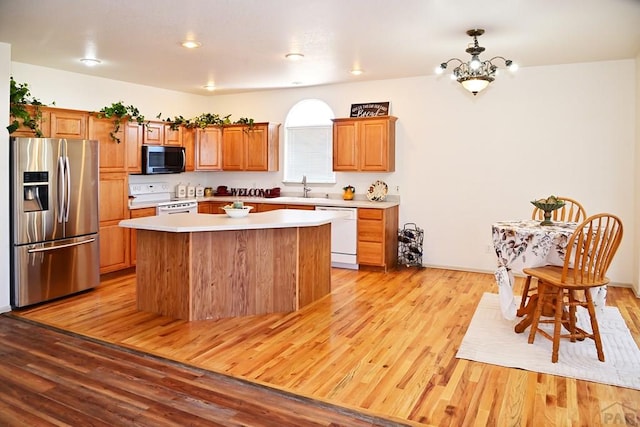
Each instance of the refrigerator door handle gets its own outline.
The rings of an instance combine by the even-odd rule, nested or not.
[[[58,162],[57,167],[58,171],[58,180],[57,209],[56,216],[57,222],[62,223],[64,219],[64,207],[66,195],[65,194],[65,176],[64,161],[62,157],[58,157]]]
[[[70,206],[71,190],[71,177],[70,175],[71,171],[69,163],[69,157],[65,155],[65,166],[66,174],[65,172],[66,182],[66,189],[65,210],[65,214],[64,221],[68,223]]]
[[[69,243],[53,246],[41,248],[36,248],[30,249],[29,248],[28,253],[33,253],[44,252],[70,247],[77,246],[94,242],[97,239],[93,238],[92,238],[79,242]]]

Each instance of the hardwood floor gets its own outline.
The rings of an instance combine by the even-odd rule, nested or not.
[[[402,268],[391,273],[334,269],[332,273],[333,293],[297,312],[207,321],[186,322],[137,311],[135,307],[135,285],[133,275],[110,278],[93,291],[19,312],[19,316],[118,345],[336,405],[417,425],[603,425],[600,409],[614,403],[639,410],[640,391],[457,359],[455,355],[482,294],[497,291],[493,275],[447,270]],[[629,289],[609,287],[607,303],[618,307],[636,342],[640,345],[640,302]]]
[[[8,316],[0,316],[0,426],[42,426],[46,425],[99,426],[254,426],[396,426],[392,422],[275,390],[233,378],[87,339],[68,333],[62,333],[30,321]]]

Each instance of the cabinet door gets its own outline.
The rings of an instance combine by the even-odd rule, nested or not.
[[[51,126],[51,138],[87,139],[87,131],[88,113],[84,112],[69,111],[63,110],[51,110],[50,114]]]
[[[250,131],[247,127],[246,134],[246,162],[245,169],[248,171],[269,171],[269,165],[268,138],[269,137],[268,126],[267,124],[257,124]]]
[[[211,202],[198,202],[198,206],[197,209],[198,213],[209,214],[211,213]]]
[[[162,145],[164,141],[164,123],[155,123],[151,122],[144,125],[143,143],[149,145]]]
[[[100,183],[99,218],[101,223],[119,221],[128,218],[128,208],[127,204],[128,196],[128,181],[126,173],[100,173]]]
[[[128,193],[127,185],[128,181],[126,173],[100,173],[100,200],[99,207],[100,229],[100,274],[123,269],[129,267],[130,244],[129,239],[130,234],[128,229],[119,227],[118,222],[128,217],[128,209],[127,205]]]
[[[197,129],[196,134],[196,158],[195,170],[221,170],[222,166],[221,152],[222,146],[222,130],[218,127],[208,127],[204,129]]]
[[[217,214],[221,214],[225,212],[221,208],[226,205],[230,202],[198,202],[198,213]]]
[[[134,121],[130,122],[127,121],[124,125],[125,129],[124,143],[126,147],[127,155],[127,171],[130,173],[141,173],[141,149],[143,141],[143,126]]]
[[[397,265],[397,241],[398,219],[398,206],[385,209],[373,209],[359,208],[357,226],[358,226],[357,243],[357,259],[359,264],[379,267],[383,267],[385,271]]]
[[[116,224],[100,226],[100,274],[112,272],[124,269],[129,267],[129,229],[123,228]]]
[[[240,171],[245,170],[245,162],[246,138],[245,127],[241,126],[237,126],[235,127],[225,127],[223,131],[223,135],[222,139],[223,143],[222,150],[222,169],[225,171]]]
[[[196,133],[194,128],[189,129],[185,127],[182,131],[182,144],[185,149],[186,162],[185,167],[185,171],[195,171],[195,137]]]
[[[111,137],[115,125],[112,119],[102,118],[98,118],[97,116],[91,115],[88,120],[89,135],[88,138],[98,140],[99,144],[99,166],[100,172],[125,172],[126,168],[126,147],[123,126],[121,126],[119,131],[114,135],[121,141],[119,143]]]
[[[176,129],[172,129],[172,124],[164,124],[164,134],[163,145],[174,146],[183,146],[183,128],[184,127],[180,126]]]
[[[370,209],[358,208],[357,230],[357,259],[359,264],[379,266],[384,266],[384,247],[383,249],[384,233],[383,210],[379,209]]]
[[[389,163],[390,150],[389,143],[389,121],[386,119],[372,120],[363,121],[358,123],[358,137],[360,141],[360,156],[359,160],[360,170],[365,171],[391,171]]]
[[[135,229],[130,229],[130,265],[136,265],[137,234]],[[134,209],[130,211],[130,218],[136,218],[152,216],[156,216],[156,208],[143,208],[139,209]]]
[[[264,212],[281,209],[285,209],[288,207],[284,204],[280,204],[262,203],[258,203],[256,207],[257,212]]]
[[[358,135],[355,121],[345,121],[343,122],[335,122],[333,126],[333,171],[358,171]]]

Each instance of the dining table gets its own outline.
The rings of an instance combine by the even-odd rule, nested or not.
[[[516,274],[522,276],[524,268],[531,268],[552,265],[563,266],[569,240],[579,223],[571,222],[555,222],[551,225],[541,225],[540,220],[509,220],[492,223],[492,238],[497,260],[497,268],[494,274],[498,288],[501,311],[504,318],[512,320],[521,315],[526,317],[516,325],[515,329],[519,334],[529,325],[533,307],[529,307],[525,313],[518,313],[520,299],[516,300],[513,289]],[[603,308],[606,302],[606,286],[591,289],[596,308]]]

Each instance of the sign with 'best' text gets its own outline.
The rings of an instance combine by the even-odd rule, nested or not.
[[[389,102],[370,102],[372,103],[352,104],[351,109],[350,117],[366,117],[385,116],[389,115]]]

